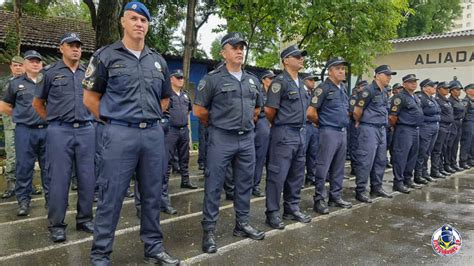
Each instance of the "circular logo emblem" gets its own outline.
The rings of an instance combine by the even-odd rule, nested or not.
[[[399,98],[394,99],[394,103],[393,101],[394,105],[400,105],[401,101],[401,99]]]
[[[318,98],[319,97],[315,96],[313,97],[311,102],[314,104],[317,104],[318,100]]]
[[[137,4],[134,4],[130,7],[135,10],[136,8],[137,10]]]
[[[363,91],[362,96],[364,98],[368,97],[369,96],[369,92],[367,91]]]
[[[162,68],[159,62],[155,62],[154,64],[157,70],[160,71],[162,70]]]
[[[353,106],[355,105],[356,101],[355,99],[351,99],[350,101],[350,105]]]
[[[75,33],[73,33],[72,32],[71,37],[76,38],[77,37]]]
[[[455,228],[448,224],[445,224],[433,233],[431,241],[433,249],[438,255],[445,256],[451,256],[459,252],[460,248],[461,250],[462,242],[461,235]]]

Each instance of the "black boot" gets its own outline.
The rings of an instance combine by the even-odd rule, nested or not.
[[[215,239],[215,232],[212,228],[211,230],[203,231],[203,235],[202,248],[203,252],[208,253],[216,253],[217,251],[217,247]]]
[[[266,234],[262,231],[260,231],[249,224],[248,222],[244,223],[236,222],[236,224],[233,233],[234,236],[245,237],[252,238],[250,239],[257,240],[263,240]]]

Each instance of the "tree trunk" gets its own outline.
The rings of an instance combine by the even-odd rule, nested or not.
[[[21,0],[14,0],[14,16],[15,20],[16,48],[15,55],[19,55],[21,51],[21,41],[22,37],[21,26],[21,21],[22,13],[21,4]]]
[[[87,6],[88,7],[91,18],[92,28],[93,26],[94,30],[97,30],[97,11],[94,3],[93,0],[83,0],[83,1]]]
[[[187,11],[186,26],[185,35],[184,50],[183,63],[184,85],[185,90],[190,88],[189,84],[190,68],[191,58],[193,54],[193,44],[195,25],[194,27],[195,21],[195,9],[197,0],[188,0]],[[190,141],[190,147],[192,150],[192,141]],[[191,129],[189,133],[191,134]],[[192,140],[191,135],[190,139]]]
[[[122,10],[123,0],[101,0],[98,7],[97,17],[96,24],[96,49],[101,47],[112,43],[119,40],[121,36],[120,28],[118,26],[120,15]]]

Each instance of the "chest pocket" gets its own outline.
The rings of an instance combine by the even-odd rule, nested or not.
[[[33,93],[28,92],[28,90],[24,89],[17,91],[17,97],[19,101],[23,104],[27,105],[31,105],[31,101],[32,102],[34,96]]]
[[[232,101],[237,95],[237,89],[235,85],[233,84],[224,84],[217,92],[215,96],[217,98],[215,99],[222,100],[230,104]]]
[[[300,99],[300,95],[299,95],[298,91],[290,90],[288,92],[288,98],[290,101],[294,101]]]
[[[67,95],[75,93],[74,92],[74,85],[72,84],[68,84],[68,82],[67,78],[63,77],[59,77],[61,78],[54,78],[52,82],[51,83],[52,87],[51,88],[51,93],[54,95],[61,96],[67,94]]]
[[[127,91],[136,85],[137,85],[135,81],[137,80],[136,74],[134,70],[127,66],[122,64],[116,64],[108,69],[108,82],[113,91],[123,92]]]

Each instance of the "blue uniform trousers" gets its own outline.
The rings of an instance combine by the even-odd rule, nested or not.
[[[474,162],[474,121],[463,121],[462,128],[462,132],[460,150],[460,162],[461,164],[472,163]]]
[[[91,255],[92,263],[109,262],[116,227],[119,220],[124,197],[129,186],[131,176],[136,172],[141,199],[141,224],[140,235],[145,247],[145,256],[152,256],[163,251],[163,238],[160,225],[160,193],[162,186],[166,161],[163,128],[158,125],[142,129],[117,125],[106,124],[103,129],[101,144],[102,148],[98,179],[99,193]]]
[[[208,129],[209,135],[205,176],[203,217],[202,224],[204,231],[213,230],[217,222],[219,211],[221,193],[226,177],[227,167],[232,166],[235,189],[234,190],[234,205],[236,220],[239,222],[249,222],[250,201],[253,184],[253,178],[255,163],[255,156],[254,135],[254,131],[244,132],[229,131],[210,126]]]
[[[436,123],[425,123],[420,127],[420,131],[418,155],[415,168],[414,170],[417,177],[424,176],[428,176],[428,168],[427,163],[435,144],[438,135],[439,127],[439,123],[435,122]]]
[[[370,186],[372,191],[378,190],[382,187],[383,178],[387,162],[386,130],[386,126],[378,126],[361,123],[358,129],[357,140],[358,144],[357,145],[358,149],[353,154],[358,158],[355,169],[356,177],[356,193],[362,193],[366,191],[367,184],[370,176]]]
[[[394,132],[393,139],[393,166],[394,180],[393,182],[394,186],[401,185],[410,186],[413,182],[412,177],[414,168],[418,157],[419,141],[419,127],[401,125],[397,125]]]
[[[458,150],[462,132],[462,120],[455,120],[452,124],[448,138],[447,142],[446,157],[445,155],[446,160],[444,165],[447,166],[452,166],[457,165]]]
[[[32,187],[32,183],[34,171],[35,160],[38,160],[41,171],[41,180],[45,198],[48,202],[49,190],[49,177],[47,173],[46,140],[47,133],[45,128],[31,128],[22,124],[17,124],[15,130],[16,167],[16,186],[15,191],[18,203],[24,203],[29,204],[31,200]]]
[[[208,132],[208,128],[200,123],[199,124],[199,134],[198,153],[198,165],[205,165],[206,163],[207,146]]]
[[[329,175],[330,188],[329,193],[329,198],[336,200],[341,198],[344,175],[344,168],[347,146],[347,134],[346,129],[338,130],[328,127],[319,127],[319,146],[317,158],[315,174],[316,174],[315,185],[315,193],[314,200],[316,201],[325,199],[327,196],[325,185],[326,177]]]
[[[433,149],[431,155],[431,171],[434,172],[439,172],[439,171],[444,169],[443,164],[444,151],[446,151],[447,141],[447,137],[448,139],[450,129],[449,128],[451,124],[448,124],[440,123],[440,125],[437,138]]]
[[[48,215],[49,227],[64,227],[68,226],[64,222],[68,202],[69,186],[73,167],[73,161],[75,162],[77,171],[78,193],[76,223],[79,224],[93,220],[93,214],[92,210],[95,184],[96,183],[94,163],[95,151],[95,129],[91,121],[88,125],[78,128],[74,128],[70,126],[55,124],[50,124],[47,130],[47,149],[49,161],[49,175],[51,180],[50,189]]]
[[[315,127],[313,123],[306,123],[306,134],[305,143],[306,165],[306,179],[313,181],[315,180],[315,171],[317,155],[319,143],[319,128]]]
[[[163,182],[162,200],[162,204],[161,208],[163,209],[170,205],[170,200],[168,191],[169,177],[171,172],[172,166],[171,160],[177,154],[181,177],[181,184],[189,183],[189,141],[190,143],[189,135],[189,131],[187,127],[183,127],[179,128],[170,126],[165,136],[165,146],[167,150],[167,154],[169,159],[167,166],[167,170]]]
[[[256,155],[254,177],[254,187],[258,187],[260,184],[263,172],[263,170],[267,157],[270,140],[270,124],[266,118],[259,118],[255,125],[255,151]]]
[[[305,155],[305,128],[300,128],[282,125],[284,126],[273,126],[271,130],[269,154],[267,168],[268,170],[266,182],[266,214],[269,216],[279,214],[281,193],[283,192],[283,201],[284,213],[293,213],[299,211],[300,196],[301,188],[304,183]]]
[[[357,139],[358,130],[355,127],[355,121],[351,119],[349,125],[347,135],[348,142],[347,143],[347,152],[349,156],[351,163],[351,168],[355,170],[357,157],[354,153],[357,149],[358,142]]]

